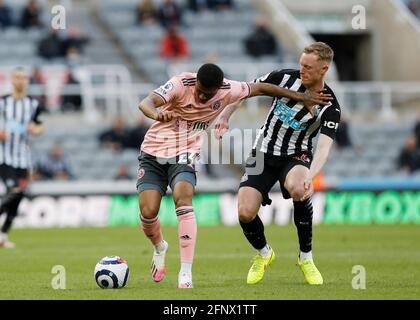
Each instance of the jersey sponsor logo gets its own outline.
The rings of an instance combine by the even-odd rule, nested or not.
[[[212,104],[212,109],[214,110],[218,110],[220,108],[221,104],[220,100],[217,101]]]
[[[338,123],[331,121],[324,121],[324,122],[323,126],[331,129],[335,129],[335,131],[338,127]]]
[[[293,159],[300,161],[309,163],[310,161],[309,156],[308,158],[307,154],[303,154],[299,156],[294,156]]]
[[[274,114],[284,123],[288,125],[295,130],[300,131],[306,130],[307,124],[299,121],[293,118],[296,116],[297,112],[293,110],[284,104],[282,101],[278,100],[276,106],[274,110]]]
[[[178,131],[185,130],[189,131],[187,130],[197,131],[206,130],[209,126],[209,122],[205,122],[197,121],[195,122],[186,120],[178,119],[177,119],[174,124],[173,127],[174,130],[180,130]]]
[[[202,122],[198,121],[193,123],[193,127],[192,130],[206,130],[208,128],[209,124],[209,122]]]

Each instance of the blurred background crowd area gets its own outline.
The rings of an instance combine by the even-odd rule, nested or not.
[[[153,89],[163,84],[174,74],[185,71],[195,72],[202,63],[212,62],[221,66],[228,79],[251,81],[273,70],[287,68],[299,68],[298,61],[302,48],[312,41],[326,41],[335,50],[335,59],[328,78],[328,83],[336,93],[342,107],[342,119],[334,148],[323,173],[326,178],[349,177],[420,177],[420,65],[417,61],[420,50],[420,0],[346,0],[333,2],[325,0],[112,0],[83,1],[0,0],[0,94],[10,93],[10,75],[15,67],[22,66],[31,74],[30,94],[38,98],[44,110],[45,134],[33,140],[33,156],[34,178],[40,180],[135,180],[137,173],[137,153],[151,120],[143,117],[137,109],[138,102]],[[252,98],[232,118],[231,128],[257,130],[264,122],[270,103],[269,98]],[[199,167],[200,175],[207,180],[225,177],[239,178],[243,173],[241,165],[208,165],[203,160]],[[58,30],[51,28],[52,9],[56,4],[65,7],[66,27]],[[247,156],[253,141],[244,141],[226,147]],[[204,148],[204,156],[220,146],[210,141],[209,148]]]

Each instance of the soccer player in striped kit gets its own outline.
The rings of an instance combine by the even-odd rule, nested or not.
[[[246,163],[246,171],[241,180],[238,195],[238,208],[239,222],[248,241],[258,252],[248,273],[247,284],[256,284],[262,280],[266,269],[275,259],[274,251],[268,244],[264,232],[264,226],[258,215],[260,207],[271,204],[268,192],[279,180],[284,199],[292,198],[294,207],[294,220],[297,230],[300,250],[298,263],[308,284],[319,285],[323,283],[323,277],[313,262],[312,251],[312,226],[313,210],[310,196],[313,192],[312,180],[319,173],[326,161],[340,121],[340,106],[331,88],[326,85],[324,79],[334,55],[333,51],[326,43],[318,42],[310,45],[304,49],[300,59],[300,70],[284,70],[274,71],[256,80],[257,83],[269,83],[299,92],[324,92],[333,98],[327,105],[316,105],[310,111],[301,103],[293,99],[283,98],[273,98],[265,123],[261,128],[253,146],[252,152]],[[227,131],[230,116],[239,105],[231,105],[224,111],[216,125],[218,137]],[[258,174],[251,173],[252,169],[259,159],[263,159],[264,171]],[[316,151],[313,156],[313,139],[319,134]]]
[[[181,267],[178,277],[178,288],[192,288],[192,270],[197,230],[192,200],[196,183],[195,162],[200,152],[204,132],[228,105],[242,99],[260,95],[296,99],[309,107],[317,103],[324,104],[331,98],[317,94],[300,93],[264,83],[248,83],[224,79],[223,71],[215,64],[205,64],[195,73],[184,73],[174,76],[165,84],[152,92],[140,102],[139,109],[148,117],[155,121],[147,132],[141,147],[137,184],[137,190],[139,195],[140,218],[142,229],[154,247],[151,271],[152,280],[160,282],[165,276],[165,255],[169,247],[162,234],[158,215],[161,199],[169,185],[172,189],[176,212],[179,223],[178,228],[180,249]],[[161,108],[160,112],[155,108]]]
[[[27,95],[27,91],[29,80],[28,74],[22,68],[16,68],[12,75],[12,84],[13,90],[12,94],[1,97],[0,102],[0,176],[6,188],[6,193],[3,198],[0,207],[0,215],[5,214],[6,218],[0,231],[0,247],[9,248],[14,248],[15,244],[8,240],[8,234],[12,226],[13,221],[17,215],[18,211],[18,207],[22,199],[29,180],[30,156],[30,152],[28,142],[28,135],[40,135],[44,129],[39,117],[40,110],[38,106],[38,101]]]

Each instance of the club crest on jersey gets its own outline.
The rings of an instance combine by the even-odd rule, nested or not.
[[[220,108],[221,104],[220,100],[217,101],[212,104],[212,109],[214,110],[218,110]]]
[[[245,173],[241,178],[240,183],[244,182],[248,180],[248,175]]]
[[[138,180],[142,178],[144,176],[145,172],[146,171],[142,168],[140,168],[138,172],[137,178]]]
[[[318,105],[317,105],[313,107],[312,110],[314,114],[314,117],[317,117],[320,113],[320,111],[322,107]]]

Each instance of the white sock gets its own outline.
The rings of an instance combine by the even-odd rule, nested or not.
[[[192,263],[181,263],[181,267],[180,272],[181,273],[191,274],[192,272]]]
[[[269,256],[270,251],[270,247],[267,243],[263,248],[259,250],[260,254],[261,254],[261,256],[265,257]]]
[[[312,251],[310,251],[306,253],[304,252],[300,252],[299,257],[300,261],[302,262],[306,259],[312,260],[313,259],[312,256]]]
[[[4,241],[8,240],[8,236],[7,233],[0,232],[0,241]]]
[[[167,244],[165,240],[162,240],[159,244],[154,246],[155,248],[156,253],[159,253],[163,251],[167,248]]]

